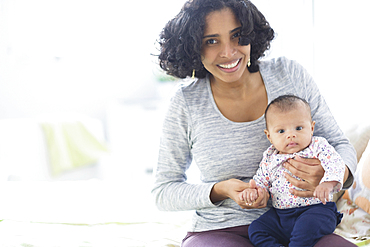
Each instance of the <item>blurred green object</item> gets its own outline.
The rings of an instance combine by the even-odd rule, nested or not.
[[[63,172],[87,165],[89,165],[97,162],[102,154],[108,152],[108,150],[105,144],[98,140],[90,133],[82,123],[77,121],[78,122],[54,123],[42,123],[41,125],[44,132],[48,149],[52,175],[56,176]]]

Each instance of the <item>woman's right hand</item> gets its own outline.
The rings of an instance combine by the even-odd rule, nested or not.
[[[249,198],[249,201],[245,196],[245,194],[246,190],[241,192],[239,195],[240,200],[243,202],[242,205],[238,204],[243,208],[246,209],[259,208],[263,208],[267,206],[267,203],[269,198],[269,194],[266,190],[262,188],[257,186],[255,181],[252,178],[249,183],[249,189],[246,189],[250,191],[251,190],[255,191],[258,193],[253,198]]]
[[[229,198],[235,201],[240,207],[244,209],[261,208],[266,207],[269,196],[268,192],[261,188],[256,186],[252,186],[249,184],[237,179],[229,179],[215,184],[211,192],[211,202],[215,203]],[[250,188],[257,189],[258,194],[258,198],[256,200],[252,205],[247,205],[246,201],[242,200],[241,194],[244,190]]]

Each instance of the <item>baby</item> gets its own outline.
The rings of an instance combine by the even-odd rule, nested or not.
[[[256,174],[250,182],[252,188],[261,187],[269,190],[273,206],[270,210],[253,222],[248,229],[250,239],[253,244],[260,247],[266,246],[270,247],[286,245],[293,246],[312,246],[323,236],[333,233],[342,216],[337,210],[335,203],[331,202],[333,193],[339,192],[342,187],[345,169],[345,165],[340,156],[324,138],[313,136],[315,123],[312,119],[310,107],[306,101],[293,95],[285,95],[277,98],[270,103],[265,112],[266,127],[265,134],[272,144],[265,152]],[[290,172],[283,167],[283,163],[296,156],[319,159],[325,171],[324,176],[314,192],[314,197],[306,198],[295,196],[288,191],[293,187],[283,175]],[[247,189],[240,193],[240,199],[251,205],[257,197],[257,189]]]

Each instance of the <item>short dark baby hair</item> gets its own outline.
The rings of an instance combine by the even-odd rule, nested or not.
[[[306,105],[306,106],[311,118],[312,118],[311,113],[311,109],[309,103],[304,99],[294,95],[283,95],[276,98],[272,101],[270,103],[267,107],[265,111],[265,115],[266,127],[267,127],[267,114],[272,106],[276,107],[278,109],[283,112],[288,111],[289,111],[296,108],[297,107],[299,102],[305,103],[303,104]]]

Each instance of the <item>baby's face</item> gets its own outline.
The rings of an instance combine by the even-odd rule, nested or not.
[[[267,137],[279,152],[285,154],[289,153],[289,154],[298,152],[306,148],[310,144],[314,129],[315,122],[311,120],[309,112],[306,108],[298,108],[283,112],[274,107],[269,110],[267,124],[269,130],[265,130]]]

